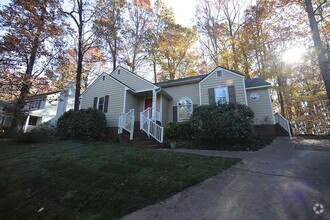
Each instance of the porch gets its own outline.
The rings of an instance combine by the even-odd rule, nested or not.
[[[134,131],[137,125],[139,129],[146,134],[148,139],[152,138],[161,144],[163,141],[163,126],[166,122],[167,110],[167,105],[168,99],[172,99],[167,93],[160,89],[152,89],[154,90],[149,90],[137,92],[133,92],[129,90],[126,90],[123,105],[123,112],[119,114],[118,125],[118,134],[122,135],[124,130],[129,133],[129,140],[133,141],[135,138]]]

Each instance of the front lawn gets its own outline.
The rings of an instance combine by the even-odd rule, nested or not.
[[[236,163],[238,159],[199,156],[148,149],[135,148],[100,142],[61,141],[49,144],[17,144],[0,141],[0,219],[28,219],[32,218],[49,219],[111,219],[120,217],[133,211],[161,200],[185,188],[212,176]]]

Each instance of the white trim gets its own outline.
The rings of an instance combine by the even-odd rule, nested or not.
[[[137,78],[144,81],[149,84],[153,86],[154,89],[156,89],[160,88],[147,80],[140,76],[138,76],[130,71],[120,66],[119,66],[111,73],[110,74],[110,75],[114,75],[112,74],[114,73],[119,69],[123,70],[127,72]]]
[[[127,94],[127,90],[126,88],[124,92],[123,103],[123,108],[122,113],[125,113],[126,111],[126,100]]]
[[[136,91],[134,91],[134,93],[138,93],[142,92],[151,91],[155,90],[155,88],[151,88],[151,89],[142,90]],[[158,88],[157,87],[157,89],[158,89]]]
[[[229,99],[228,86],[217,86],[219,87],[215,87],[214,90],[214,95],[215,101],[214,99],[216,106],[218,103],[217,102],[216,89],[224,88],[226,93],[226,102],[229,103]]]
[[[232,74],[236,75],[243,78],[244,80],[244,76],[240,74],[234,72],[223,68],[221,67],[216,67],[215,69],[208,74],[208,76],[207,76],[200,81],[199,84],[203,83],[205,80],[206,80],[212,75],[218,71],[218,69],[222,69],[221,70],[229,73]]]
[[[176,102],[177,106],[177,122],[181,122],[186,121],[191,119],[189,118],[190,119],[186,119],[182,121],[180,121],[179,112],[179,102],[184,99],[189,99],[191,102],[192,114],[193,112],[193,102],[191,98],[187,97],[181,97],[177,103]]]
[[[245,79],[246,78],[241,79],[243,80],[243,84],[245,99],[245,103],[247,107],[248,105],[247,96],[246,92]],[[236,95],[236,94],[235,93],[235,95]]]
[[[246,90],[257,89],[265,88],[270,87],[272,86],[270,85],[265,85],[263,86],[259,86],[246,88]],[[245,82],[244,85],[245,87]]]
[[[160,95],[160,105],[159,110],[162,114],[163,101],[163,97],[164,96]]]
[[[28,125],[30,119],[30,115],[27,116],[29,117],[27,117],[24,129],[24,133],[28,132],[27,131]]]
[[[275,120],[275,116],[274,114],[273,105],[271,99],[271,93],[269,87],[268,90],[268,94],[269,96],[268,97],[270,105],[273,118],[273,124],[276,124]]]

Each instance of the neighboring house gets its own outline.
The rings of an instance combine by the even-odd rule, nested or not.
[[[81,94],[81,108],[96,108],[104,112],[107,120],[107,127],[112,137],[116,134],[120,134],[125,130],[130,133],[130,139],[134,140],[134,125],[138,124],[145,133],[153,137],[159,142],[163,142],[163,127],[170,122],[179,122],[189,120],[193,112],[194,107],[201,105],[232,102],[248,105],[255,113],[254,125],[268,124],[275,125],[274,113],[269,88],[271,84],[259,78],[253,79],[245,79],[243,75],[235,71],[231,71],[221,67],[218,67],[208,74],[153,84],[145,79],[121,67],[117,67],[111,74],[103,73]]]
[[[0,128],[8,129],[10,125],[11,125],[12,121],[14,105],[12,103],[8,102],[0,102]]]
[[[42,124],[47,122],[51,124],[55,124],[58,118],[65,112],[73,108],[74,104],[75,88],[71,83],[66,90],[47,93],[30,96],[26,99],[25,103],[24,110],[26,116],[25,123],[20,126],[23,126],[23,131],[25,132],[34,128],[38,125]],[[4,122],[8,128],[10,126],[12,117],[13,117],[12,113],[6,112],[3,113],[3,117],[6,117],[7,123],[4,120],[1,125],[4,127]]]

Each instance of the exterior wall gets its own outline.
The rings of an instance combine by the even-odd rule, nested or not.
[[[110,77],[106,76],[104,82],[102,79],[102,74],[86,91],[83,95],[81,101],[81,109],[93,108],[93,103],[94,97],[102,97],[109,94],[109,99],[108,112],[105,114],[107,122],[107,127],[118,127],[119,114],[123,112],[123,101],[124,97],[125,87]]]
[[[50,122],[56,115],[58,106],[60,101],[59,102],[60,93],[54,93],[56,94],[47,95],[46,97],[46,101],[42,101],[40,107],[40,109],[34,110],[29,111],[29,115],[38,117],[42,117],[41,121],[38,121],[37,125],[38,124],[44,123],[46,122]]]
[[[176,106],[180,99],[186,97],[191,99],[193,103],[194,104],[198,104],[198,106],[200,102],[199,97],[199,88],[198,83],[194,83],[194,84],[181,85],[177,86],[164,88],[165,91],[172,96],[173,99],[169,101],[168,100],[167,117],[168,118],[167,122],[172,122],[173,120],[173,106]]]
[[[275,124],[274,118],[274,114],[270,95],[269,90],[268,88],[261,88],[259,89],[255,89],[247,90],[247,95],[248,105],[254,113],[255,115],[254,120],[254,124],[258,125],[267,124]],[[258,93],[259,95],[259,99],[255,101],[253,101],[250,97],[251,93]]]
[[[122,82],[126,85],[132,88],[136,91],[141,91],[153,89],[155,86],[150,83],[149,83],[138,76],[135,75],[122,68],[118,68],[113,72],[112,71],[111,76]],[[120,72],[118,75],[118,70],[120,70]]]
[[[210,74],[205,80],[200,83],[201,93],[201,105],[208,105],[209,103],[208,90],[209,88],[213,88],[224,87],[233,85],[235,86],[236,102],[243,104],[246,104],[245,87],[244,77],[234,74],[227,70],[221,68],[217,68],[212,72]],[[223,74],[222,77],[217,77],[216,72],[219,70],[221,70]]]
[[[169,101],[164,97],[162,97],[162,126],[165,126],[168,122],[169,121],[168,114],[168,109],[170,108],[169,103]]]
[[[131,110],[132,109],[134,109],[135,121],[139,121],[140,119],[139,117],[140,113],[140,99],[133,94],[127,91],[126,98],[126,108],[125,112],[127,112]]]

